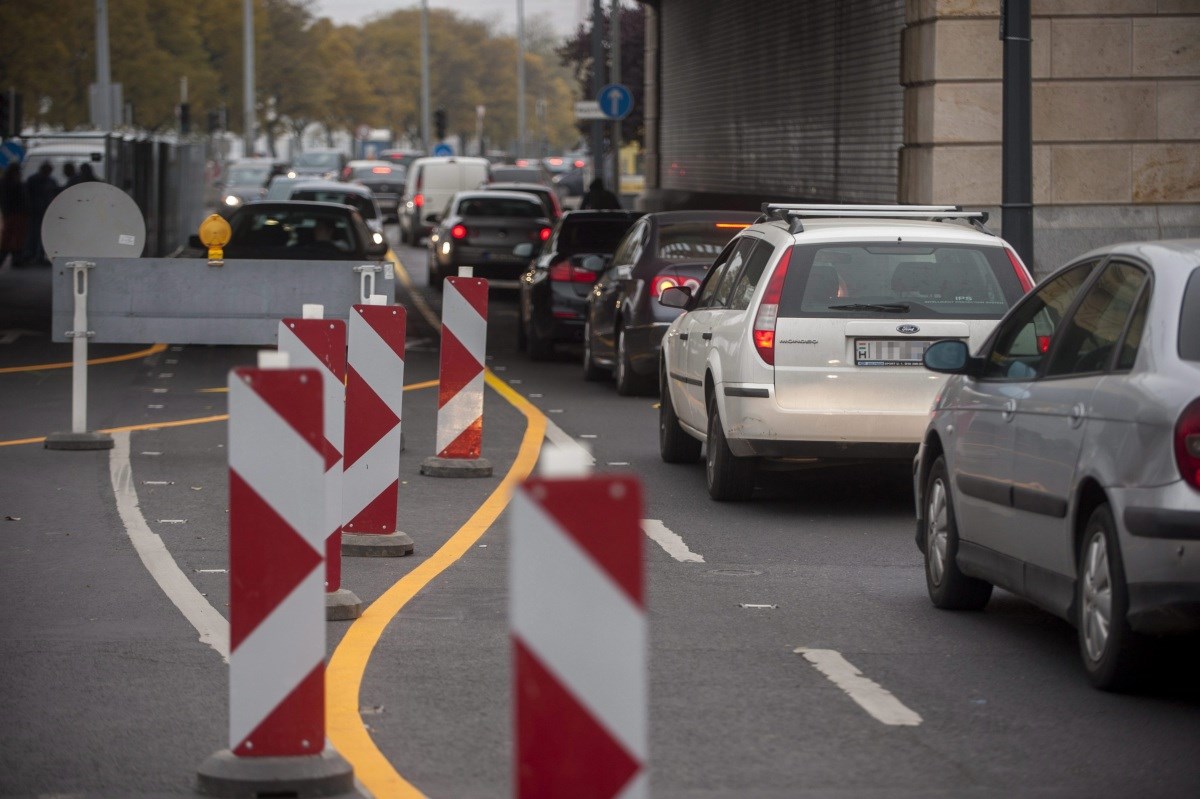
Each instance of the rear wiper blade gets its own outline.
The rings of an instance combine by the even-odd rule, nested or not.
[[[901,313],[908,312],[910,308],[909,304],[903,303],[883,303],[879,304],[843,304],[827,306],[832,310],[863,311],[868,311],[890,313]]]

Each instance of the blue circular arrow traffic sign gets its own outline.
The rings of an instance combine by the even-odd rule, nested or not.
[[[441,157],[450,156],[454,154],[452,147],[448,144],[440,143],[435,145],[432,151],[432,155]]]
[[[602,112],[609,118],[615,120],[623,119],[631,112],[633,105],[633,99],[631,91],[625,84],[609,84],[602,87],[595,98],[599,105]]]

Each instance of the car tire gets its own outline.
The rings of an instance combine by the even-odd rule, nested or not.
[[[652,382],[645,376],[637,374],[632,367],[627,349],[627,335],[619,320],[616,329],[616,338],[614,375],[617,393],[623,396],[637,396],[652,393]]]
[[[543,336],[539,331],[536,323],[531,319],[526,331],[528,351],[530,358],[535,361],[547,361],[553,358],[555,353],[555,345],[553,341]]]
[[[744,501],[750,499],[754,486],[757,465],[754,459],[747,457],[737,457],[730,450],[719,415],[715,397],[709,400],[708,415],[708,429],[705,465],[706,484],[710,497],[717,501]]]
[[[694,464],[699,460],[702,449],[702,442],[687,434],[682,428],[674,408],[664,370],[660,378],[660,389],[661,401],[659,411],[659,434],[660,456],[663,462],[674,464]]]
[[[584,380],[592,382],[598,381],[606,375],[606,371],[595,363],[593,356],[592,339],[592,332],[590,322],[585,322],[583,355],[582,366]]]
[[[1118,691],[1134,686],[1139,675],[1139,664],[1145,659],[1146,639],[1132,630],[1128,622],[1129,595],[1114,522],[1110,506],[1106,503],[1097,507],[1091,514],[1086,525],[1079,557],[1076,585],[1077,630],[1081,657],[1090,680],[1095,687],[1110,691]]]
[[[980,610],[986,606],[991,597],[993,586],[987,582],[964,574],[959,570],[956,560],[959,540],[945,456],[939,455],[932,465],[926,481],[924,495],[926,500],[924,541],[925,573],[929,597],[937,608],[953,610]]]

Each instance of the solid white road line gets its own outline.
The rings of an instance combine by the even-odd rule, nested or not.
[[[826,676],[864,710],[883,724],[901,726],[916,726],[922,724],[922,717],[904,705],[889,692],[873,681],[865,677],[837,651],[824,649],[810,649],[801,647],[794,650],[795,654],[800,654]]]
[[[664,551],[677,561],[704,563],[705,561],[703,557],[691,551],[680,536],[667,528],[661,520],[651,519],[642,519],[642,529],[646,535],[661,546]]]
[[[169,598],[198,632],[200,642],[210,646],[227,662],[229,657],[229,624],[195,587],[175,562],[159,536],[151,531],[140,509],[129,460],[130,432],[113,432],[114,446],[110,453],[110,477],[116,500],[117,509],[131,542],[148,571]]]

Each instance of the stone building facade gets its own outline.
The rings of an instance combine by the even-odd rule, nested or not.
[[[1002,44],[999,38],[1000,0],[818,0],[766,3],[737,0],[647,0],[646,188],[642,204],[649,209],[706,206],[752,208],[765,201],[955,203],[992,210],[998,228],[1001,187]],[[1200,235],[1200,0],[1032,0],[1035,269],[1040,277],[1086,249],[1121,240]]]

